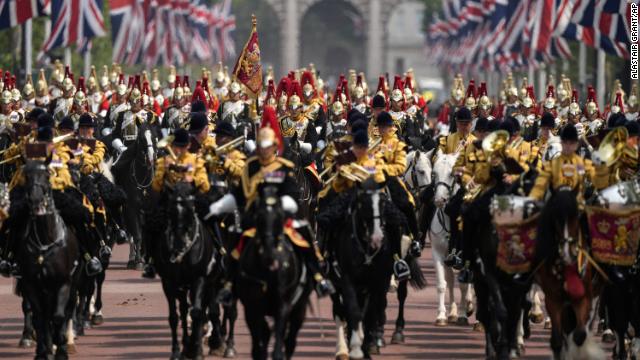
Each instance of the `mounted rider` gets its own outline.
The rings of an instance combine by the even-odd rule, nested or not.
[[[248,241],[255,234],[253,212],[253,207],[262,187],[267,186],[275,186],[281,199],[283,209],[288,216],[294,218],[298,210],[297,200],[299,196],[294,173],[293,163],[275,154],[281,140],[275,135],[278,128],[275,118],[275,109],[266,106],[263,112],[263,119],[270,119],[268,125],[259,130],[257,142],[257,156],[248,159],[242,175],[240,185],[233,188],[231,192],[210,205],[208,217],[222,215],[240,208],[242,215],[244,233],[240,243],[232,255],[236,259],[240,259],[243,245],[243,241]],[[295,220],[287,223],[285,233],[291,233],[290,239],[302,255],[316,283],[316,290],[321,297],[334,292],[332,284],[322,276],[318,262],[322,257],[316,250],[308,223],[304,220]],[[228,274],[227,281],[218,298],[221,302],[226,303],[231,299],[231,280],[237,275],[235,269],[237,265],[233,265]]]

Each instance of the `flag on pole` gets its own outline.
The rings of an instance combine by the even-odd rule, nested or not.
[[[50,8],[49,4],[49,0],[0,0],[0,29],[4,29],[13,27],[22,24],[30,19],[48,14],[46,9]]]
[[[79,47],[85,46],[87,41],[94,37],[106,36],[102,11],[103,0],[51,0],[51,7],[52,27],[50,37],[44,42],[43,49],[45,52],[58,47],[67,47],[75,43]]]
[[[262,87],[262,67],[260,61],[260,53],[257,29],[257,20],[254,14],[252,17],[252,30],[249,38],[236,62],[233,72],[234,76],[238,81],[246,86],[248,90],[252,92],[254,96],[260,94]]]
[[[146,11],[150,3],[150,0],[110,0],[109,4],[110,9],[112,47],[112,58],[113,62],[126,64],[131,66],[139,62],[143,51],[146,27]]]

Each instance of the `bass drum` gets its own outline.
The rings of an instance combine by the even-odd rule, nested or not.
[[[597,199],[599,205],[611,210],[626,210],[632,207],[637,207],[640,203],[640,181],[636,179],[634,180],[620,182],[604,189],[599,192]]]
[[[529,218],[539,210],[534,200],[529,197],[510,195],[497,195],[492,198],[490,205],[490,211],[495,225],[499,226],[520,224],[525,220]]]

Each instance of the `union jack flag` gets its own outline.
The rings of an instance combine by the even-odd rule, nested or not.
[[[230,35],[231,31],[235,30],[235,16],[231,14],[231,0],[224,0],[221,7],[219,14],[221,20],[219,26],[219,38],[220,60],[224,61],[226,55],[233,58],[236,54],[235,50],[234,43]]]
[[[103,0],[51,0],[51,7],[52,27],[50,37],[44,42],[43,49],[45,52],[58,47],[66,47],[75,44],[79,47],[84,47],[91,38],[95,37],[106,36],[102,11]]]
[[[113,47],[112,60],[117,63],[123,63],[131,66],[138,63],[141,59],[144,43],[146,27],[146,12],[150,3],[150,0],[110,0],[110,14],[112,33],[112,41]]]
[[[50,0],[0,0],[0,29],[4,29],[16,26],[24,23],[29,19],[49,14],[50,8]]]

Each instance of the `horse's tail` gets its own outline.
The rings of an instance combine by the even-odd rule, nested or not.
[[[410,270],[410,277],[409,282],[412,287],[417,290],[421,290],[427,287],[427,282],[421,269],[419,264],[418,259],[412,256],[407,256],[406,260]]]

